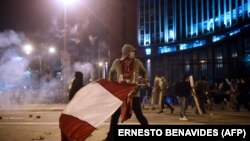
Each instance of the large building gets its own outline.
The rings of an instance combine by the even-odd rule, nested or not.
[[[137,0],[137,41],[140,57],[143,59],[152,78],[156,75],[167,76],[171,82],[181,79],[185,73],[192,73],[197,80],[202,76],[206,76],[209,80],[213,80],[223,78],[250,77],[250,0]]]

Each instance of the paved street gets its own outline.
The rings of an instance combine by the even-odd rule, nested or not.
[[[30,105],[14,107],[0,107],[0,141],[34,141],[38,140],[51,141],[60,141],[60,131],[58,127],[58,118],[61,112],[65,105],[61,104],[51,104],[49,105]],[[158,114],[159,109],[154,110],[150,110],[146,109],[143,111],[148,120],[150,124],[171,125],[192,125],[196,124],[201,125],[207,125],[215,124],[230,125],[234,124],[241,125],[250,125],[250,113],[244,109],[239,112],[234,112],[229,109],[222,110],[219,108],[213,111],[211,111],[206,115],[196,115],[193,108],[188,109],[188,121],[179,121],[178,117],[179,113],[179,106],[174,106],[176,110],[172,115],[167,108],[164,113]],[[93,133],[87,140],[90,141],[96,141],[104,139],[108,130],[109,120],[108,120]],[[139,124],[133,115],[132,118],[124,123],[122,124]]]

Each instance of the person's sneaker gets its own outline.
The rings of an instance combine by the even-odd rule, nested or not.
[[[186,117],[181,117],[178,119],[184,121],[188,120]]]
[[[158,112],[158,114],[163,113],[163,110],[162,110]]]
[[[171,109],[171,112],[169,113],[173,114],[174,113],[174,109]]]

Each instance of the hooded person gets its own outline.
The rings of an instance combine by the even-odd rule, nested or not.
[[[71,87],[69,91],[69,101],[73,98],[77,91],[83,87],[84,86],[83,83],[83,73],[78,71],[75,72],[75,77],[71,85]]]
[[[129,44],[125,44],[122,48],[122,54],[121,58],[114,60],[109,72],[109,79],[112,81],[120,81],[118,82],[125,81],[130,83],[134,82],[138,82],[139,76],[139,71],[138,73],[139,68],[142,68],[144,73],[145,71],[146,73],[145,67],[144,69],[143,65],[140,60],[136,59],[135,56],[137,51],[136,50],[133,46]],[[116,73],[118,74],[115,74]]]
[[[112,64],[109,73],[109,80],[112,81],[116,81],[122,83],[129,83],[138,84],[138,82],[140,78],[141,77],[147,80],[148,79],[148,75],[146,70],[143,64],[140,60],[136,58],[136,55],[137,51],[136,50],[132,45],[128,44],[124,44],[122,48],[122,54],[121,58],[115,59]],[[130,98],[128,98],[126,102],[123,103],[122,108],[118,108],[116,112],[111,116],[111,119],[110,126],[107,138],[104,140],[109,141],[113,141],[114,126],[118,124],[119,118],[121,114],[121,122],[122,122],[126,120],[132,116],[132,111],[133,111],[137,119],[140,123],[142,125],[148,125],[148,122],[146,118],[142,113],[140,96],[139,87],[132,93],[132,94]],[[128,108],[123,108],[124,106]],[[125,111],[122,109],[126,109]]]

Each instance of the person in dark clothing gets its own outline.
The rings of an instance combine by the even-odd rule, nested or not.
[[[199,81],[197,81],[195,88],[196,94],[201,110],[203,114],[204,114],[208,113],[206,111],[206,106],[204,106],[208,103],[206,102],[207,100],[207,95],[209,87],[204,76],[203,75]],[[198,113],[198,109],[196,109],[195,113],[199,114]]]
[[[236,107],[235,111],[236,109],[236,111],[240,111],[241,105],[243,105],[245,109],[248,109],[246,110],[250,111],[250,104],[249,106],[250,102],[249,102],[250,100],[248,92],[249,94],[249,82],[244,80],[245,79],[241,79],[239,83],[238,81],[238,93],[239,93],[237,97],[237,102],[238,100]]]
[[[76,93],[78,93],[76,92],[84,86],[83,83],[83,73],[78,71],[76,71],[75,74],[75,78],[73,80],[69,89],[69,101],[71,101]],[[62,131],[61,134],[61,141],[69,141],[66,136]]]
[[[83,73],[78,71],[76,72],[75,73],[75,77],[72,83],[71,87],[69,91],[69,101],[73,98],[77,91],[83,87],[84,86],[83,83]]]
[[[187,97],[191,95],[191,91],[192,89],[190,85],[189,79],[189,75],[185,75],[181,81],[176,83],[175,86],[175,93],[177,96],[178,100],[180,104],[180,116],[179,120],[189,120],[186,117],[186,111],[188,106]]]
[[[170,113],[172,114],[174,111],[174,109],[169,102],[166,101],[166,99],[168,95],[169,89],[170,89],[166,79],[167,78],[163,77],[161,78],[162,84],[162,88],[161,89],[162,93],[161,106],[161,110],[157,113],[163,113],[164,107],[165,109],[165,103],[170,110],[171,110]]]

